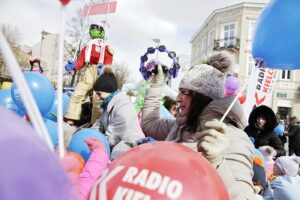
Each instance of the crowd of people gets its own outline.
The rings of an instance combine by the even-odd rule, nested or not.
[[[81,55],[76,63],[69,61],[65,70],[79,70],[83,67],[87,68],[72,97],[64,120],[71,126],[80,126],[84,124],[99,131],[107,137],[111,151],[104,147],[102,140],[92,137],[84,141],[92,152],[86,163],[82,164],[76,156],[69,154],[61,161],[65,167],[81,199],[96,199],[98,181],[101,175],[110,164],[114,160],[136,146],[144,143],[160,141],[168,141],[181,144],[193,150],[206,159],[219,175],[224,184],[231,199],[236,200],[251,199],[296,199],[300,197],[300,179],[299,175],[300,153],[300,129],[297,117],[292,117],[284,132],[280,136],[273,131],[279,123],[272,108],[263,105],[254,108],[246,120],[241,103],[237,100],[221,123],[221,119],[236,96],[234,95],[224,96],[224,84],[234,63],[229,53],[225,52],[217,52],[208,57],[207,61],[194,66],[183,76],[178,89],[179,93],[175,99],[163,96],[163,87],[168,74],[164,72],[160,62],[156,63],[157,72],[153,74],[149,82],[150,86],[146,91],[140,121],[134,106],[127,95],[118,89],[118,81],[110,66],[113,61],[113,52],[110,46],[103,46],[104,28],[94,23],[90,27],[90,35],[92,39],[81,51]],[[162,118],[160,114],[160,107],[162,103],[175,118]],[[42,70],[39,59],[31,59],[32,70]],[[282,138],[288,137],[288,157]],[[84,103],[89,95],[90,100]]]

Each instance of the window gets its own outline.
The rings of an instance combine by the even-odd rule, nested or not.
[[[291,70],[282,70],[281,73],[281,79],[284,80],[291,80]]]
[[[224,25],[223,29],[224,35],[224,45],[225,47],[230,46],[234,44],[235,30],[235,24],[231,24],[227,25]]]
[[[253,40],[254,35],[255,31],[254,33],[255,30],[256,22],[252,21],[249,23],[249,37],[247,37],[251,40]]]
[[[251,73],[255,66],[255,60],[253,58],[251,54],[248,55],[247,67],[246,71],[246,75],[251,75]]]

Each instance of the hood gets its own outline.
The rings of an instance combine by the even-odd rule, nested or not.
[[[266,119],[266,125],[264,130],[268,132],[273,132],[273,131],[277,124],[276,119],[275,113],[274,113],[272,109],[267,106],[263,105],[255,108],[250,114],[248,121],[250,127],[255,128],[256,120],[259,116],[264,116]]]
[[[213,119],[217,119],[220,120],[223,116],[227,109],[233,101],[236,96],[237,95],[230,95],[230,96],[220,99],[218,99],[214,100],[207,105],[204,109],[200,116],[200,124],[201,130],[204,126],[205,122]],[[243,130],[244,129],[246,124],[246,120],[244,112],[242,107],[239,101],[236,101],[232,108],[226,117],[224,121],[224,123],[228,123],[233,125],[234,126]]]

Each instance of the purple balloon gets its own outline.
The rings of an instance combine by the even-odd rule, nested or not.
[[[239,81],[236,77],[232,76],[231,76],[227,78],[225,83],[226,95],[231,95],[233,94],[239,89],[240,85]]]
[[[37,135],[31,127],[10,111],[0,107],[0,114],[1,118],[0,123],[0,155],[1,159],[0,180],[0,199],[5,199],[22,200],[26,199],[35,200],[66,200],[78,199],[71,183],[68,178],[65,170],[60,163],[57,157]]]

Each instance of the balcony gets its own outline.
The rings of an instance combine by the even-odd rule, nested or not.
[[[230,38],[214,40],[214,43],[213,50],[227,50],[231,51],[236,52],[239,50],[240,46],[240,42],[239,38],[233,37]]]

